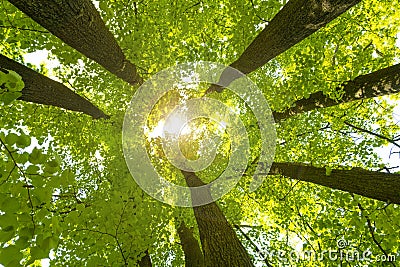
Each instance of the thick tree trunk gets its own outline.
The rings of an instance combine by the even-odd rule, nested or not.
[[[185,258],[185,266],[196,267],[203,267],[204,265],[204,257],[199,245],[199,244],[196,238],[194,237],[192,229],[190,229],[186,226],[184,222],[182,222],[178,228],[177,231],[179,235],[181,243],[182,248],[184,252]]]
[[[297,163],[277,163],[273,163],[269,174],[280,174],[289,178],[303,181],[310,182],[331,188],[340,190],[360,195],[382,201],[393,203],[400,204],[400,174],[393,174],[374,171],[369,171],[359,168],[354,168],[350,170],[337,170],[333,169],[330,173],[324,168],[319,168]]]
[[[138,261],[138,266],[141,267],[152,267],[152,264],[150,256],[148,252],[148,250],[145,251],[145,256],[141,258],[139,262]]]
[[[352,101],[399,93],[400,91],[400,63],[368,74],[359,76],[352,80],[343,83],[337,90],[343,90],[344,94],[342,98],[338,101],[333,100],[326,96],[321,92],[317,92],[310,95],[309,99],[301,99],[295,102],[295,106],[280,113],[276,112],[273,113],[275,121],[277,122],[297,114],[313,110],[319,108],[324,108]]]
[[[290,48],[321,28],[356,4],[362,0],[291,0],[278,13],[267,26],[255,39],[247,48],[243,53],[231,66],[239,70],[245,74],[249,73],[264,65],[272,59]]]
[[[318,30],[322,28],[328,23],[339,16],[353,6],[362,0],[290,0],[269,23],[266,27],[253,41],[245,50],[239,58],[234,62],[230,66],[245,74],[250,73],[269,62],[269,61],[303,40]],[[219,83],[222,87],[212,86],[207,92],[217,91],[220,92],[234,80],[238,78],[238,74],[233,73],[228,69],[221,74]]]
[[[64,42],[96,62],[115,75],[133,85],[143,82],[136,71],[136,67],[129,61],[126,58],[111,32],[107,28],[98,11],[90,0],[61,0],[57,1],[51,0],[8,0],[15,6]]]
[[[195,216],[199,230],[204,257],[204,266],[210,267],[219,266],[224,267],[222,266],[240,267],[253,266],[250,257],[236,235],[235,231],[226,219],[222,212],[215,202],[206,205],[193,207]],[[189,187],[197,187],[205,184],[194,173],[182,171],[183,175],[185,176],[186,182]],[[192,200],[194,203],[198,203],[199,199],[211,198],[211,194],[207,196],[192,196]]]
[[[24,101],[54,106],[73,111],[79,111],[91,116],[95,119],[104,118],[110,118],[89,101],[76,93],[64,85],[45,76],[27,67],[0,54],[0,67],[7,70],[12,70],[19,74],[24,82],[25,86],[22,91],[22,96],[18,99]]]

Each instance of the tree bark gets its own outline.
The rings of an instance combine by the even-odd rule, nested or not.
[[[180,238],[181,244],[185,257],[185,266],[190,267],[203,267],[204,265],[204,257],[197,240],[193,235],[193,231],[186,226],[184,222],[182,222],[178,228],[177,231]]]
[[[148,252],[148,250],[145,251],[145,256],[142,257],[138,263],[138,266],[141,267],[152,267],[152,264],[150,256]]]
[[[104,118],[110,118],[89,101],[76,93],[64,85],[45,76],[5,56],[0,54],[0,67],[7,70],[13,70],[21,76],[25,86],[22,90],[22,96],[18,99],[24,101],[54,106],[73,111],[79,111],[91,116],[95,119]]]
[[[93,60],[118,77],[133,85],[143,82],[138,74],[135,65],[128,61],[122,51],[111,32],[107,28],[98,11],[90,0],[61,0],[57,1],[51,0],[8,0],[11,3],[38,23],[67,44],[80,52],[87,57]]]
[[[269,175],[280,174],[289,178],[317,184],[331,188],[340,190],[378,200],[393,203],[400,204],[400,174],[383,173],[383,172],[365,170],[361,168],[353,168],[350,170],[337,170],[333,169],[331,173],[327,172],[325,168],[320,168],[298,163],[278,163],[274,162],[270,170]]]
[[[398,93],[400,92],[400,64],[395,65],[364,75],[358,76],[353,80],[347,81],[337,88],[337,90],[343,90],[344,94],[340,100],[336,101],[326,96],[321,92],[317,92],[310,95],[309,99],[301,99],[295,102],[295,106],[286,110],[283,112],[274,112],[273,115],[276,122],[280,121],[300,113],[307,112],[315,109],[328,107],[344,103],[353,101]]]
[[[322,28],[328,23],[339,16],[353,6],[362,0],[290,0],[269,23],[245,50],[239,58],[234,62],[230,66],[245,74],[250,73],[269,62],[269,61],[303,40],[318,30]],[[222,73],[218,84],[222,86],[211,86],[207,93],[214,91],[220,92],[233,81],[239,77],[238,74],[233,73],[227,69]]]
[[[235,231],[226,219],[222,212],[215,202],[206,205],[193,207],[195,216],[199,230],[204,257],[204,266],[210,267],[217,266],[235,266],[240,267],[253,266],[250,257],[238,238]],[[186,182],[189,187],[197,187],[204,184],[198,176],[194,173],[182,171],[185,178]],[[199,201],[198,198],[211,198],[211,193],[207,196],[192,196],[192,201],[196,203]]]

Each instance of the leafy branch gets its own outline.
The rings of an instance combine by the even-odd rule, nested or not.
[[[12,152],[7,146],[4,141],[0,138],[0,142],[7,152],[14,164],[14,168],[16,167],[19,171],[23,177],[25,181],[25,187],[27,190],[28,200],[30,204],[31,212],[30,214],[32,223],[35,231],[36,222],[35,224],[34,213],[34,207],[31,196],[30,187],[27,185],[29,185],[28,180],[25,173],[21,167],[18,164],[12,153]]]

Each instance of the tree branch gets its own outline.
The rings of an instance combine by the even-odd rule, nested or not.
[[[230,66],[243,74],[247,74],[252,72],[269,62],[269,61],[303,40],[315,32],[322,28],[328,23],[336,18],[353,6],[362,0],[330,0],[320,1],[298,0],[291,0],[286,4],[245,50],[239,58],[234,62]],[[217,86],[211,86],[206,93],[216,92],[220,92],[232,82],[242,76],[238,73],[234,73],[228,68],[222,73]]]
[[[299,163],[282,163],[274,162],[269,173],[271,175],[280,174],[289,178],[307,182],[310,182],[331,188],[353,193],[378,200],[393,203],[400,204],[400,196],[397,189],[400,188],[400,174],[386,173],[382,172],[365,170],[357,167],[350,170],[338,169],[334,169],[328,170],[327,168],[317,167]]]
[[[338,91],[343,91],[343,95],[341,99],[336,101],[323,94],[321,91],[311,94],[309,98],[304,98],[296,101],[294,107],[288,109],[283,112],[272,112],[276,123],[298,114],[321,108],[325,108],[345,103],[363,99],[367,99],[380,96],[395,94],[400,92],[400,63],[392,66],[364,75],[359,76],[352,80],[344,82],[335,89]]]
[[[24,31],[28,31],[35,32],[39,33],[50,34],[50,32],[41,30],[32,29],[26,28],[16,27],[14,26],[0,25],[0,28],[10,29],[14,29]]]
[[[390,143],[391,143],[399,148],[400,148],[400,145],[395,142],[394,140],[382,135],[371,131],[354,125],[347,121],[344,121],[344,124],[353,128],[359,131],[370,134],[371,135],[375,136],[381,139],[388,141]]]
[[[241,228],[239,225],[234,225],[235,228],[244,236],[246,240],[250,242],[250,243],[255,249],[257,253],[263,257],[263,261],[265,262],[266,266],[270,267],[274,267],[269,263],[268,258],[258,247],[251,239]]]

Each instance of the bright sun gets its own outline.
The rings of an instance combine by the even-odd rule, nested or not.
[[[163,120],[158,121],[157,126],[149,133],[149,137],[152,138],[161,137],[165,137],[165,133],[178,137],[181,135],[185,135],[190,134],[192,130],[189,124],[181,114],[174,114],[167,119],[167,121],[162,119]]]
[[[190,131],[190,126],[189,128],[186,118],[181,114],[177,113],[168,117],[167,120],[164,125],[164,131],[169,134],[172,134],[177,136],[181,134],[185,134],[182,132],[186,127],[186,131]]]

